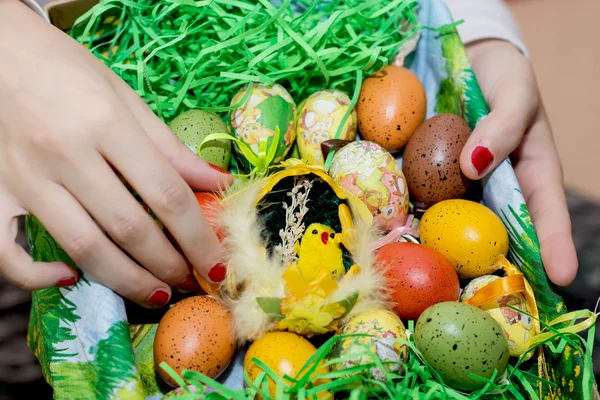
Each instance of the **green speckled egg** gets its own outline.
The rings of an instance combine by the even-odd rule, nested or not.
[[[172,121],[170,125],[171,129],[182,142],[195,153],[196,153],[205,161],[224,169],[228,169],[231,153],[231,144],[229,141],[219,140],[212,141],[206,144],[202,150],[198,153],[198,149],[204,138],[213,133],[228,133],[226,125],[217,114],[201,110],[190,110],[181,114]]]
[[[460,390],[474,390],[482,387],[486,384],[469,376],[473,374],[489,379],[497,368],[498,376],[504,372],[509,358],[509,350],[507,340],[500,325],[487,313],[473,306],[456,302],[443,302],[432,306],[425,310],[418,319],[415,330],[415,344],[427,362],[440,374],[447,385]]]

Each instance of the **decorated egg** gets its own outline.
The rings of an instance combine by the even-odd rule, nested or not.
[[[374,143],[366,141],[357,141],[349,144],[340,149],[334,156],[329,172],[331,176],[338,184],[358,197],[367,206],[374,218],[374,222],[382,229],[388,231],[405,224],[408,212],[409,202],[409,197],[404,176],[395,158],[388,152],[380,146]]]
[[[487,313],[476,307],[457,302],[442,302],[430,307],[422,313],[417,322],[415,329],[415,344],[427,362],[439,373],[446,384],[460,390],[474,390],[484,387],[486,382],[470,377],[470,373],[485,378],[491,378],[496,369],[498,377],[504,372],[509,358],[508,343],[500,325]]]
[[[163,317],[158,326],[154,340],[154,359],[156,369],[161,377],[170,385],[175,386],[175,382],[159,365],[164,361],[180,375],[184,369],[196,371],[212,378],[218,377],[228,366],[235,352],[236,347],[230,311],[216,299],[206,296],[192,296],[184,299],[175,304]]]
[[[386,368],[389,372],[400,373],[408,357],[407,346],[396,341],[396,339],[408,340],[403,322],[394,313],[384,310],[375,310],[357,315],[344,324],[337,334],[341,335],[360,334],[370,335],[363,337],[350,337],[339,340],[335,345],[332,351],[331,358],[349,357],[348,359],[335,365],[335,370],[345,370],[358,365],[370,364],[374,362],[373,357],[377,357],[386,364]],[[386,373],[378,367],[372,367],[368,373],[371,378],[381,381],[386,381]],[[366,348],[370,350],[371,356],[365,354]],[[357,357],[351,357],[354,353]]]
[[[390,243],[380,249],[377,253],[376,267],[384,272],[386,280],[394,306],[394,310],[403,320],[416,320],[425,309],[434,304],[446,301],[458,301],[460,290],[459,279],[452,264],[438,251],[416,243]]]
[[[295,379],[310,357],[318,350],[309,341],[293,333],[287,332],[272,332],[264,335],[253,343],[248,349],[244,359],[244,369],[248,375],[251,381],[255,381],[256,377],[264,370],[253,359],[258,359],[272,370],[276,374],[282,377],[286,375]],[[276,384],[270,377],[268,380],[269,392],[272,398],[275,398],[276,392]],[[318,393],[317,397],[321,400],[328,399],[334,399],[330,392],[325,391]],[[328,367],[321,365],[316,370],[313,375],[323,374],[328,372]],[[326,380],[316,380],[316,383],[326,383]]]
[[[514,357],[519,357],[529,348],[528,344],[530,339],[535,335],[536,329],[531,317],[528,314],[531,314],[524,296],[520,293],[508,294],[510,295],[501,296],[479,307],[491,315],[501,326],[508,341],[510,355]],[[473,297],[477,291],[502,278],[494,275],[486,275],[473,280],[466,286],[461,295],[460,302],[465,302]],[[524,311],[526,314],[522,313],[516,310]],[[529,357],[534,354],[530,353]]]
[[[231,142],[224,140],[212,140],[203,145],[202,150],[198,151],[200,146],[208,135],[215,133],[226,134],[228,130],[225,124],[217,114],[211,112],[200,110],[189,110],[177,116],[170,124],[170,127],[173,132],[187,147],[204,160],[223,169],[228,169],[231,155]]]
[[[388,66],[364,80],[357,105],[358,123],[358,128],[363,139],[377,143],[389,151],[394,152],[404,147],[410,138],[425,118],[427,101],[424,87],[416,75],[406,68],[395,66]]]
[[[453,114],[440,114],[422,123],[410,139],[403,154],[403,172],[406,178],[410,194],[413,200],[429,205],[444,200],[463,197],[471,181],[463,175],[460,166],[460,154],[471,132],[470,128],[463,119]]]
[[[272,164],[279,163],[289,151],[295,139],[294,120],[296,106],[291,96],[281,85],[276,84],[272,86],[266,85],[254,85],[250,90],[249,96],[245,102],[231,112],[231,124],[235,137],[249,146],[255,155],[259,155],[259,142],[263,137],[267,138],[267,144],[271,144],[278,128],[279,132],[278,145]],[[236,105],[242,101],[248,92],[248,87],[244,87],[233,98],[231,104]]]
[[[460,278],[474,278],[490,274],[502,267],[501,261],[507,254],[509,245],[508,234],[501,220],[493,211],[481,204],[466,200],[457,199],[442,201],[429,208],[422,217],[419,228],[421,243],[442,253],[454,266]]]
[[[298,113],[296,125],[296,135],[299,153],[303,160],[312,165],[324,165],[325,161],[321,149],[321,143],[334,138],[345,114],[349,108],[351,100],[345,93],[335,90],[323,90],[310,95],[298,108]],[[339,140],[354,140],[356,135],[356,111],[353,109],[344,123]]]

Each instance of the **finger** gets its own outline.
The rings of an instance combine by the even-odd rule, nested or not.
[[[539,117],[533,125],[518,151],[519,158],[515,163],[515,171],[519,181],[539,238],[542,259],[549,277],[556,285],[566,286],[573,281],[577,272],[578,264],[575,246],[572,237],[571,224],[563,184],[563,178],[558,154],[554,145],[549,124],[545,112],[542,111]],[[539,176],[543,170],[543,177]]]
[[[136,124],[129,120],[123,122],[123,129],[129,132],[129,135],[108,137],[101,145],[101,153],[126,179],[165,225],[181,247],[187,258],[203,277],[214,282],[224,279],[224,271],[219,261],[222,257],[222,249],[216,235],[210,227],[198,204],[196,199],[189,187],[147,136]]]
[[[10,208],[3,204],[2,211],[0,218],[0,270],[2,274],[8,281],[21,288],[27,290],[36,290],[56,286],[56,287],[71,286],[76,284],[78,280],[78,275],[76,270],[61,262],[52,262],[46,263],[34,261],[21,246],[15,242],[18,229],[18,216],[5,213]]]
[[[101,231],[82,207],[64,187],[40,181],[35,183],[35,187],[43,194],[44,202],[36,201],[30,202],[30,210],[32,214],[37,216],[47,230],[77,264],[82,269],[119,294],[145,307],[158,307],[163,306],[167,303],[171,293],[169,286],[159,280],[150,273],[137,265],[111,242]]]
[[[203,191],[219,191],[230,185],[233,180],[232,176],[226,171],[217,166],[208,163],[201,159],[182,143],[172,131],[151,111],[143,100],[126,84],[117,77],[113,77],[113,86],[123,101],[136,118],[138,122],[160,151],[164,154],[175,169],[194,190]]]
[[[177,285],[184,281],[189,273],[185,260],[167,239],[165,235],[150,216],[128,191],[103,158],[97,153],[85,155],[86,168],[74,174],[68,172],[61,178],[64,185],[117,244],[155,276],[159,279],[171,285]]]
[[[463,172],[469,179],[479,179],[485,176],[504,160],[517,148],[537,111],[539,104],[536,88],[524,83],[521,77],[513,77],[499,82],[499,86],[489,101],[491,109],[490,114],[481,120],[469,138],[461,153],[460,163]]]

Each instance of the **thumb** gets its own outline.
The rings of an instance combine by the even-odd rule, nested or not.
[[[539,106],[539,102],[536,89],[511,79],[511,82],[499,82],[497,91],[493,97],[489,99],[491,110],[490,114],[480,121],[471,135],[461,153],[460,162],[462,171],[468,178],[476,180],[485,176],[504,160],[517,148],[534,117]]]
[[[194,191],[219,191],[224,189],[233,182],[232,176],[226,171],[217,166],[208,163],[201,159],[179,140],[175,134],[155,115],[135,91],[117,77],[112,82],[116,91],[156,146],[167,158],[171,164]]]

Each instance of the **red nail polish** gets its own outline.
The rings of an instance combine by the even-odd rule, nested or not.
[[[210,269],[208,276],[211,281],[215,283],[217,283],[222,282],[225,278],[227,270],[226,271],[226,267],[223,263],[219,263]]]
[[[492,164],[494,160],[494,156],[492,154],[489,149],[483,146],[477,146],[472,153],[471,160],[473,165],[477,171],[479,175],[486,171],[488,167]]]
[[[212,169],[224,174],[230,175],[230,172],[220,167],[210,163],[208,163],[209,167],[212,168]]]
[[[55,287],[61,287],[72,286],[76,284],[77,283],[77,279],[75,277],[71,277],[69,278],[63,279],[59,281],[55,284]]]
[[[186,292],[189,292],[193,290],[196,286],[196,281],[192,274],[189,274],[181,283],[176,286],[178,290]]]
[[[148,302],[149,304],[156,308],[159,308],[164,306],[168,303],[170,295],[166,291],[161,289],[158,289],[149,297]]]

